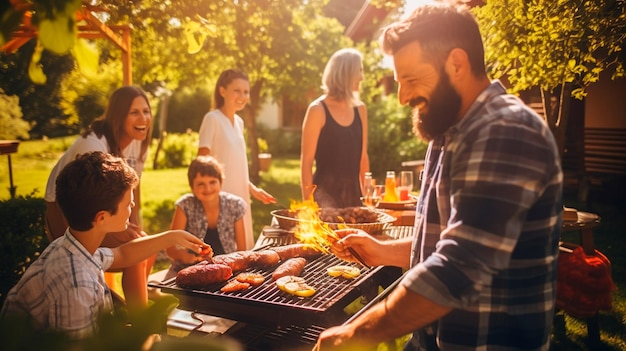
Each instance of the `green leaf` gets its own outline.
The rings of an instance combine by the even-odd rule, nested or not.
[[[41,55],[42,50],[43,52],[43,47],[40,41],[37,41],[37,43],[30,61],[28,71],[29,77],[34,84],[43,85],[47,82],[47,78],[40,63]]]
[[[44,47],[48,50],[60,55],[65,54],[74,46],[77,34],[77,30],[74,19],[72,17],[64,15],[58,15],[52,19],[43,19],[39,24],[39,39]]]
[[[97,77],[98,68],[99,64],[99,53],[97,49],[84,39],[79,39],[71,50],[74,57],[82,74],[89,78]]]

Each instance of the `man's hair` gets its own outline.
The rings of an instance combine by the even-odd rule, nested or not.
[[[379,40],[381,48],[385,54],[392,55],[411,42],[418,42],[424,52],[426,59],[437,66],[442,66],[452,49],[459,48],[465,51],[468,55],[472,71],[475,76],[485,75],[484,48],[478,24],[474,16],[465,5],[454,1],[440,1],[442,2],[429,3],[418,6],[406,19],[392,24],[384,28]]]
[[[127,191],[135,187],[139,181],[137,174],[122,158],[98,151],[78,155],[76,159],[68,163],[61,171],[56,181],[56,197],[58,204],[67,220],[70,228],[82,231],[91,230],[96,214],[101,211],[107,211],[113,215],[117,212],[119,205]]]
[[[247,74],[240,70],[236,69],[229,69],[222,71],[216,83],[214,91],[214,108],[220,108],[224,106],[225,102],[224,97],[220,94],[219,87],[227,88],[230,83],[236,79],[242,79],[249,82]]]
[[[215,177],[219,180],[221,185],[224,178],[223,172],[223,168],[221,164],[218,160],[211,156],[197,156],[191,163],[188,169],[188,173],[187,174],[190,187],[194,186],[193,185],[193,181],[198,174],[205,176]]]
[[[325,67],[322,78],[322,90],[330,97],[342,101],[349,101],[355,104],[354,85],[356,80],[360,73],[362,66],[362,55],[358,50],[350,48],[346,48],[336,51],[330,58]]]

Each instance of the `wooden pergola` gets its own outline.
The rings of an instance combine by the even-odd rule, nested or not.
[[[76,14],[76,18],[78,25],[78,37],[88,39],[99,39],[104,38],[110,41],[122,50],[123,76],[123,81],[124,85],[132,85],[131,41],[130,28],[128,25],[108,25],[99,20],[94,14],[108,12],[105,8],[90,5],[83,3],[82,7]],[[8,52],[14,52],[30,40],[38,36],[38,29],[32,25],[30,19],[33,13],[29,10],[32,4],[23,1],[19,1],[14,6],[18,8],[26,9],[22,22],[18,29],[13,32],[11,39],[2,46],[2,50]]]

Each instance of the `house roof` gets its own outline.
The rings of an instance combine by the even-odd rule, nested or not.
[[[379,27],[379,25],[385,18],[389,14],[389,10],[385,9],[384,7],[378,8],[372,5],[369,0],[364,3],[351,23],[346,30],[344,34],[353,40],[358,41],[370,39]]]
[[[355,41],[359,41],[371,39],[376,31],[379,29],[381,24],[390,12],[390,10],[383,7],[379,8],[371,4],[371,0],[366,0],[351,23],[345,31],[344,35],[345,35]],[[483,5],[484,0],[466,0],[466,4],[471,7]]]

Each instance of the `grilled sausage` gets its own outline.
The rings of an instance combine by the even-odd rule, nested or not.
[[[225,282],[233,275],[231,267],[220,264],[212,264],[203,262],[200,264],[192,265],[181,270],[177,273],[176,282],[178,286],[186,288],[202,288],[214,283]]]
[[[213,263],[226,265],[230,267],[233,272],[241,271],[249,268],[250,264],[251,251],[239,251],[226,254],[217,255],[213,257]]]
[[[276,280],[284,276],[288,276],[289,275],[294,276],[298,276],[303,270],[307,262],[305,258],[299,257],[296,257],[288,259],[275,269],[272,275],[272,279]]]
[[[276,251],[272,250],[261,250],[259,251],[251,251],[249,258],[249,263],[250,267],[267,267],[275,265],[280,261],[280,256]]]
[[[315,258],[320,257],[321,253],[313,248],[313,246],[305,244],[293,244],[289,245],[273,247],[270,249],[277,252],[282,262],[292,258],[296,257],[311,258]]]

